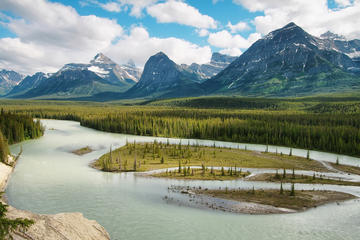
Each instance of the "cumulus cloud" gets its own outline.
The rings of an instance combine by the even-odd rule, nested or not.
[[[206,29],[196,29],[197,34],[201,37],[205,37],[208,36],[210,32]]]
[[[238,34],[234,35],[233,35],[229,32],[227,30],[223,30],[218,32],[209,34],[208,41],[211,45],[219,48],[223,48],[224,49],[220,52],[236,56],[241,54],[241,49],[245,49],[247,48],[253,43],[261,37],[261,35],[257,33],[250,34],[248,38],[245,38]]]
[[[228,48],[220,50],[220,53],[223,54],[233,56],[239,56],[243,53],[242,52],[239,48]]]
[[[43,0],[0,0],[0,8],[3,12],[0,19],[0,23],[14,33],[17,37],[0,38],[0,68],[11,69],[26,74],[32,74],[38,71],[49,72],[54,72],[67,63],[74,62],[87,62],[99,52],[106,52],[121,63],[125,63],[131,58],[135,59],[137,64],[142,65],[150,55],[159,51],[167,52],[178,63],[203,62],[208,61],[212,55],[209,47],[200,47],[184,40],[173,38],[151,38],[144,28],[134,28],[128,36],[116,21],[91,15],[87,16],[80,16],[74,8]],[[7,11],[11,13],[6,15]]]
[[[142,27],[132,27],[130,34],[125,36],[114,45],[103,52],[107,55],[118,62],[125,62],[129,59],[133,59],[137,65],[143,66],[149,57],[161,51],[168,55],[172,60],[179,64],[183,63],[188,64],[195,62],[200,64],[209,62],[212,54],[209,46],[201,47],[185,40],[171,37],[169,38],[161,38],[151,37],[146,29]]]
[[[238,34],[234,35],[233,35],[229,32],[227,30],[223,30],[218,32],[209,34],[208,41],[211,45],[216,47],[221,48],[220,53],[229,55],[234,56],[238,56],[242,54],[242,49],[246,49],[251,46],[254,42],[260,38],[261,38],[261,34],[257,33],[253,33],[248,36],[248,38],[245,38]]]
[[[249,30],[250,29],[249,25],[245,22],[243,22],[241,21],[234,25],[229,21],[227,25],[227,26],[230,30],[233,33],[240,32],[245,30]]]
[[[360,23],[360,1],[356,0],[352,2],[348,0],[336,0],[337,4],[343,7],[336,9],[329,9],[327,0],[318,0],[309,2],[304,0],[289,0],[285,1],[281,0],[233,0],[233,2],[242,6],[253,12],[260,11],[264,13],[264,15],[255,17],[253,21],[256,27],[257,32],[264,34],[281,27],[290,22],[295,22],[309,32],[317,36],[327,31],[331,31],[335,33],[343,35],[349,38],[360,38],[360,30],[358,27]]]
[[[157,0],[118,0],[121,6],[129,7],[130,9],[130,15],[137,17],[141,17],[143,14],[143,10],[149,6],[153,5],[155,3],[159,1]]]
[[[100,6],[104,9],[111,12],[120,12],[121,10],[121,5],[119,3],[115,2],[108,2],[104,4],[103,3],[99,3]]]
[[[158,22],[163,23],[178,23],[183,25],[192,26],[197,28],[208,29],[213,29],[217,27],[216,21],[210,16],[201,14],[199,10],[189,5],[184,2],[176,0],[170,0],[163,3],[159,3],[148,7],[147,10],[148,14],[157,19]]]

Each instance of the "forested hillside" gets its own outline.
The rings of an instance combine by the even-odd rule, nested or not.
[[[9,154],[8,144],[12,144],[20,142],[28,139],[32,139],[37,138],[43,135],[44,130],[39,121],[40,120],[34,121],[32,117],[28,115],[24,115],[16,114],[9,112],[5,112],[2,108],[0,115],[0,161],[3,162]]]

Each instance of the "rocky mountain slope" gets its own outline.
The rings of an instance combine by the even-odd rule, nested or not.
[[[16,73],[18,72],[3,69],[3,70],[0,71],[0,95],[4,95],[8,93],[11,89],[22,81],[24,77],[22,74]]]
[[[202,87],[207,90],[207,94],[231,94],[251,96],[288,96],[309,95],[314,93],[352,90],[360,87],[360,64],[348,55],[351,54],[340,51],[340,47],[335,47],[338,40],[326,38],[318,38],[311,35],[306,32],[294,23],[291,23],[280,29],[275,30],[256,42],[244,53],[226,68],[214,77],[202,84]]]
[[[217,53],[213,53],[210,63],[204,64],[199,65],[201,64],[194,63],[190,65],[182,65],[185,69],[198,75],[201,81],[206,80],[214,76],[224,69],[238,57],[234,57]]]
[[[144,70],[140,79],[139,82],[122,95],[126,98],[155,97],[170,97],[189,96],[196,93],[196,94],[201,90],[198,83],[200,79],[198,75],[177,64],[168,58],[163,52],[160,52],[149,58],[145,65]]]

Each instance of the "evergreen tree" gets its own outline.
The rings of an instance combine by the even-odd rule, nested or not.
[[[282,195],[284,191],[283,189],[283,185],[281,180],[280,185],[280,194]]]
[[[295,187],[293,182],[291,186],[290,196],[295,196]]]

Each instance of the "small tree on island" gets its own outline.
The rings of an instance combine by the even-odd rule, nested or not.
[[[310,152],[311,151],[307,150],[307,157],[306,157],[309,161],[310,159]]]
[[[282,195],[284,191],[283,189],[283,185],[281,180],[280,187],[280,194]]]
[[[339,162],[339,157],[337,155],[336,164],[337,165],[341,164]]]
[[[293,182],[291,186],[290,196],[295,196],[295,186]]]
[[[289,155],[290,156],[292,156],[292,148],[290,148]]]

